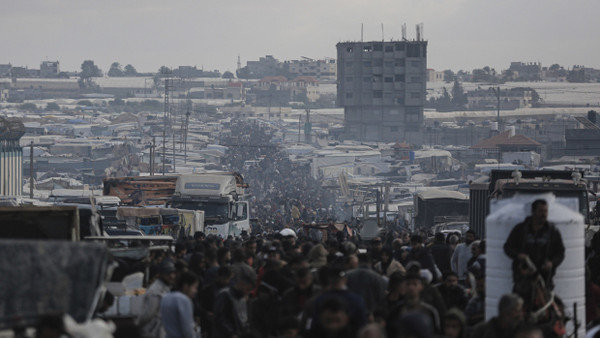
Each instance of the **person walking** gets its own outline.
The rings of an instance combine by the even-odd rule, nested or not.
[[[179,277],[174,291],[163,296],[160,308],[160,312],[163,324],[166,334],[166,338],[195,338],[196,334],[192,300],[197,294],[199,283],[198,277],[193,272],[185,272]]]
[[[174,284],[176,276],[176,271],[175,264],[169,259],[165,258],[160,262],[158,269],[158,276],[148,289],[142,301],[143,302],[142,309],[137,319],[136,324],[140,329],[140,333],[143,338],[164,338],[165,334],[160,314],[160,306],[162,297],[170,291],[170,287]]]

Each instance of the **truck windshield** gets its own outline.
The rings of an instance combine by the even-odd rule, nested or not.
[[[172,208],[191,210],[202,210],[205,214],[205,218],[219,218],[227,220],[229,217],[228,203],[209,202],[189,201],[174,201],[172,204]]]

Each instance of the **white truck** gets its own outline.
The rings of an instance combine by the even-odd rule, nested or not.
[[[225,238],[230,235],[237,236],[244,230],[250,233],[249,203],[243,199],[247,185],[240,174],[227,172],[228,173],[210,173],[182,175],[177,178],[175,191],[167,205],[172,208],[204,211],[204,230],[207,235],[212,234]]]

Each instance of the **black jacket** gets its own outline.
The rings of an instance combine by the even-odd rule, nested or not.
[[[539,270],[547,259],[551,261],[553,266],[551,275],[554,275],[556,268],[563,262],[565,255],[565,250],[561,235],[558,229],[552,224],[548,222],[535,234],[533,230],[532,217],[527,217],[524,222],[517,224],[512,230],[507,240],[504,245],[504,251],[514,262],[519,254],[523,253],[527,254]]]

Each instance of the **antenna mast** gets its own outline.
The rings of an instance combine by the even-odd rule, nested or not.
[[[361,42],[363,42],[364,25],[362,22],[361,25]]]

